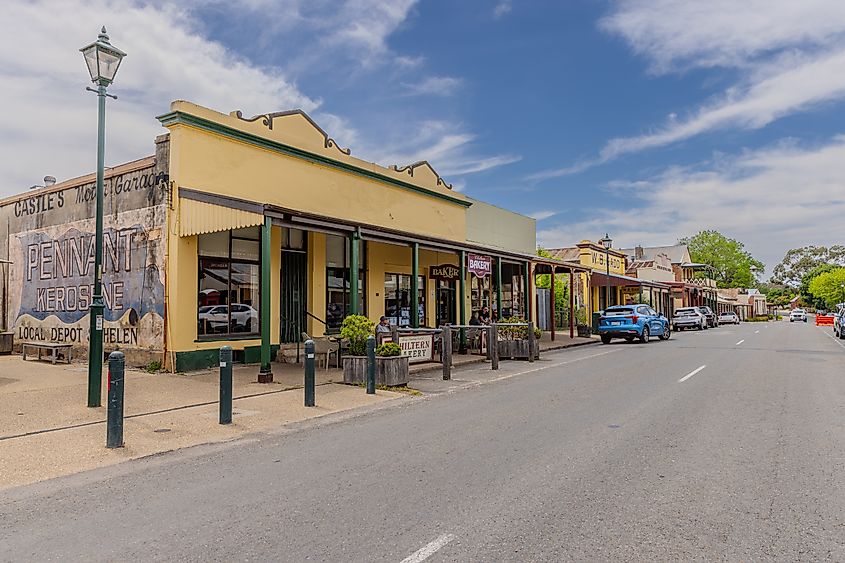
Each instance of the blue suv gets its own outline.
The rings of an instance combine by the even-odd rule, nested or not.
[[[607,345],[614,338],[623,338],[629,342],[637,338],[643,343],[647,343],[651,336],[658,336],[662,341],[670,338],[671,331],[668,319],[655,311],[648,305],[644,304],[609,306],[600,317],[598,329],[602,342]]]

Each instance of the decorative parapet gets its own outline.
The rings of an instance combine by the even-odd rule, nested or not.
[[[341,148],[307,113],[300,109],[295,109],[286,111],[263,114],[257,115],[250,118],[244,118],[240,110],[233,111],[230,115],[249,123],[255,122],[260,119],[262,124],[272,131],[274,120],[278,118],[282,118],[294,115],[300,116],[306,120],[322,135],[324,148],[335,148],[344,155],[350,156],[352,151],[348,148]]]

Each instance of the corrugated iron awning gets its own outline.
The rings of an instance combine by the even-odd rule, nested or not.
[[[222,206],[187,198],[180,198],[179,233],[181,237],[224,231],[261,225],[264,223],[264,214]]]

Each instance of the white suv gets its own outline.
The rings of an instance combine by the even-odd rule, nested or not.
[[[798,308],[791,311],[790,316],[790,322],[800,321],[807,322],[807,318],[806,313],[803,309]]]

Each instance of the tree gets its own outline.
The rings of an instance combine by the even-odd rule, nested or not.
[[[809,292],[819,301],[824,303],[829,309],[833,309],[838,304],[845,302],[845,268],[839,267],[821,274],[813,278],[809,284]]]
[[[756,259],[744,248],[744,244],[734,239],[729,238],[714,230],[704,230],[693,236],[681,239],[678,243],[687,245],[693,261],[710,265],[714,270],[714,277],[719,288],[738,287],[743,288],[754,287],[757,282],[755,274],[751,271],[753,267],[760,274],[764,269],[763,263]]]
[[[825,273],[839,269],[839,266],[832,264],[822,264],[813,268],[803,275],[801,281],[799,288],[799,292],[803,299],[807,304],[817,308],[824,307],[824,300],[815,296],[810,290],[810,285],[814,279]]]
[[[797,287],[801,284],[803,276],[815,267],[827,264],[834,264],[845,267],[845,246],[837,245],[829,247],[809,245],[800,248],[790,249],[785,255],[782,261],[773,269],[772,282]]]
[[[556,277],[555,284],[555,311],[568,310],[569,288],[568,281],[564,281]],[[540,289],[550,289],[551,285],[551,274],[541,274],[537,276],[535,286]],[[537,252],[538,257],[552,258],[552,255],[545,249],[538,247]]]

